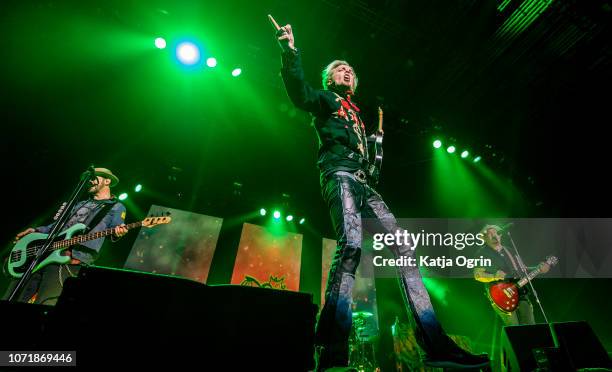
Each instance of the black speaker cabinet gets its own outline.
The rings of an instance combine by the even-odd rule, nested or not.
[[[590,326],[584,321],[571,322],[553,323],[552,327],[559,342],[559,349],[555,348],[549,325],[545,324],[509,326],[503,328],[501,342],[501,371],[531,371],[541,368],[551,370],[574,370],[582,368],[612,368],[609,356]]]
[[[68,279],[54,311],[50,314],[42,340],[50,347],[77,351],[77,364],[95,366],[103,365],[168,366],[173,370],[181,370],[180,366],[194,366],[195,370],[214,370],[211,366],[221,366],[222,370],[269,370],[306,371],[314,368],[314,333],[316,310],[310,294],[270,289],[228,285],[222,286],[209,286],[185,279],[123,270],[98,268],[82,268],[77,278]]]
[[[14,351],[21,350],[35,350],[38,346],[39,341],[42,334],[47,315],[52,308],[51,306],[30,304],[0,300],[0,319],[2,322],[2,330],[0,340],[0,350],[10,350]]]

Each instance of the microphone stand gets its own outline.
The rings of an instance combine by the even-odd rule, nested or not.
[[[60,213],[45,241],[42,247],[37,251],[35,256],[20,279],[8,298],[8,301],[13,302],[21,292],[32,275],[34,270],[44,256],[45,252],[49,249],[63,228],[67,221],[70,213],[75,205],[80,194],[84,190],[91,180],[95,178],[95,170],[92,164],[82,175],[80,180],[70,197],[66,205]]]
[[[514,253],[518,261],[518,265],[525,276],[542,314],[549,328],[554,347],[558,352],[561,350],[559,341],[557,335],[556,331],[554,329],[553,325],[549,322],[536,290],[533,285],[532,281],[529,277],[527,269],[519,253],[510,231],[507,231],[507,234],[514,250]],[[569,358],[566,358],[568,362],[572,363]]]

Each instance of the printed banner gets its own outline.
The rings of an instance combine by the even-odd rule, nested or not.
[[[152,205],[149,211],[149,215],[154,215],[169,212],[172,220],[169,224],[150,228],[142,227],[124,267],[130,269],[160,274],[178,276],[194,280],[202,283],[206,283],[223,220],[219,218],[160,206]]]
[[[285,231],[281,232],[271,231],[261,226],[245,223],[243,227],[231,283],[252,286],[299,291],[302,243],[302,235]]]

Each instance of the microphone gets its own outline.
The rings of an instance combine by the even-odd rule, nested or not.
[[[84,180],[86,179],[90,181],[97,181],[97,177],[95,173],[95,169],[93,165],[90,165],[86,171],[82,173],[82,180]]]

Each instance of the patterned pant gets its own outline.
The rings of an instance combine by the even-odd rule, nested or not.
[[[375,226],[364,226],[369,230],[374,228],[378,232],[395,233],[398,228],[396,220],[378,193],[368,185],[360,182],[351,173],[340,171],[329,176],[322,185],[323,198],[328,205],[338,244],[330,270],[325,296],[325,304],[321,312],[316,331],[316,344],[321,347],[318,369],[348,365],[348,342],[352,321],[352,290],[358,265],[361,257],[363,218],[376,222]],[[405,303],[412,317],[419,344],[428,355],[441,355],[459,348],[444,332],[436,318],[430,299],[422,280],[418,267],[398,267],[399,280]],[[395,257],[414,257],[415,252],[407,245],[393,249]]]

